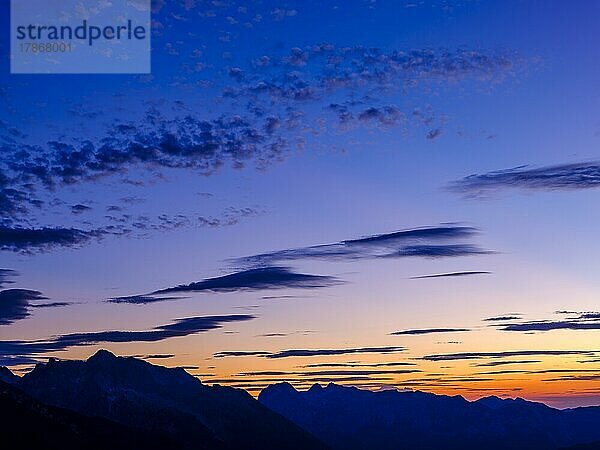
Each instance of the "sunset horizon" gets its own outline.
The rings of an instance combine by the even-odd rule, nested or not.
[[[600,4],[594,1],[454,1],[354,0],[350,1],[128,0],[2,1],[2,78],[0,94],[0,360],[10,395],[144,429],[154,429],[155,423],[131,423],[111,410],[86,411],[73,390],[72,405],[51,396],[52,376],[94,381],[88,359],[102,349],[153,365],[115,359],[115,373],[125,372],[113,389],[150,391],[152,387],[133,385],[138,370],[177,380],[211,399],[239,388],[257,400],[239,411],[256,409],[256,427],[279,427],[269,408],[293,424],[277,444],[284,449],[295,435],[333,450],[357,450],[381,437],[380,450],[391,448],[436,448],[445,433],[457,432],[456,443],[468,438],[469,420],[486,419],[470,446],[555,445],[560,449],[600,441],[592,425],[600,406],[600,276],[598,226],[600,219],[600,96],[598,52]],[[313,417],[328,418],[337,401],[374,412],[374,425],[315,424]],[[516,417],[535,418],[533,401],[549,406],[547,428],[562,437],[522,437]],[[207,420],[205,435],[185,434],[185,443],[208,436],[204,449],[239,449],[221,426]],[[414,431],[377,432],[387,414],[406,425],[405,410],[427,411]],[[304,392],[331,384],[376,392],[421,392],[451,397],[407,396],[371,397],[343,390]],[[446,412],[457,424],[435,436],[419,435],[421,424],[438,422],[437,410]],[[183,412],[163,427],[188,426],[183,417],[199,405],[177,405]],[[180,373],[154,367],[180,368],[208,389],[200,388]],[[496,404],[486,397],[527,400]],[[99,369],[97,379],[114,374],[109,366]],[[249,448],[267,449],[259,436]],[[507,433],[486,427],[491,420]],[[288,382],[295,390],[272,387]],[[519,412],[500,415],[505,406]]]

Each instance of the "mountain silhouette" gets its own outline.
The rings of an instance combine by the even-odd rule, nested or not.
[[[119,450],[142,448],[151,450],[168,449],[178,450],[182,448],[176,441],[158,433],[124,426],[105,419],[88,417],[63,409],[45,405],[35,400],[13,385],[0,381],[0,422],[2,426],[2,442],[11,443],[16,447],[30,449],[42,448],[49,450],[79,450],[83,449],[96,450],[106,449]]]
[[[572,446],[564,449],[562,450],[600,450],[600,441],[592,443]]]
[[[15,375],[7,368],[6,367],[0,366],[0,381],[1,381],[8,384],[13,384],[18,382],[19,378],[19,377]]]
[[[315,385],[307,391],[299,392],[286,382],[265,388],[259,395],[259,401],[311,433],[336,450],[441,449],[449,450],[496,449],[550,450],[593,443],[600,440],[600,407],[577,408],[569,410],[558,410],[539,403],[518,399],[502,399],[490,396],[471,403],[460,396],[446,396],[414,391],[385,390],[375,392],[331,384],[325,387]]]
[[[182,369],[165,368],[131,357],[118,357],[107,351],[101,350],[85,361],[48,361],[20,378],[0,366],[0,419],[5,437],[25,448],[116,450],[127,449],[272,450],[371,450],[438,450],[510,449],[515,450],[600,450],[600,407],[593,407],[558,410],[539,403],[518,399],[504,399],[492,396],[470,402],[459,396],[446,396],[414,391],[385,390],[375,392],[331,384],[324,387],[318,384],[301,393],[288,383],[272,385],[261,392],[258,401],[242,390],[216,385],[208,387]]]
[[[325,445],[296,425],[262,405],[245,391],[221,386],[206,386],[182,369],[157,366],[132,357],[118,357],[107,351],[101,350],[86,361],[58,361],[52,360],[45,364],[39,364],[16,384],[35,399],[46,404],[71,410],[79,414],[104,418],[126,426],[149,430],[158,430],[167,434],[189,448],[198,449],[254,449],[258,450],[281,449],[326,449]]]

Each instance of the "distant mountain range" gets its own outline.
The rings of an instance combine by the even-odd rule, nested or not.
[[[538,403],[489,397],[473,402],[460,397],[441,396],[419,392],[380,391],[373,392],[330,384],[325,387],[315,385],[307,392],[299,392],[286,382],[263,389],[258,401],[242,390],[219,386],[207,386],[183,370],[160,367],[132,357],[118,357],[102,349],[86,361],[52,361],[39,365],[23,377],[14,376],[8,369],[0,367],[0,420],[3,438],[12,439],[23,448],[114,450],[128,449],[269,450],[346,450],[507,449],[548,450],[568,448],[585,450],[600,449],[600,407],[557,410]]]
[[[306,392],[298,392],[287,382],[266,387],[259,396],[260,402],[313,434],[335,450],[442,449],[448,450],[493,449],[551,450],[600,441],[600,407],[577,408],[570,410],[557,410],[543,404],[517,399],[502,399],[490,396],[471,403],[460,396],[447,396],[418,392],[403,392],[392,390],[374,392],[331,384],[326,387],[315,385]],[[600,449],[597,443],[585,448]]]

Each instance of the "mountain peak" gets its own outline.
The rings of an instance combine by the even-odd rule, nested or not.
[[[297,392],[293,385],[288,382],[280,382],[268,387],[271,387],[279,391],[293,392]]]
[[[106,350],[100,350],[85,361],[69,360],[39,367],[25,376],[20,386],[30,395],[38,400],[50,405],[72,410],[85,415],[101,417],[127,426],[165,433],[179,441],[190,443],[185,447],[207,450],[250,448],[265,450],[285,449],[294,450],[320,450],[325,447],[311,435],[262,405],[244,391],[228,387],[202,385],[198,380],[184,370],[158,366],[134,357],[119,357]]]
[[[324,388],[318,383],[315,383],[309,388],[309,392],[315,392],[320,391]]]
[[[18,379],[17,375],[14,374],[11,370],[6,367],[2,366],[0,366],[0,381],[2,381],[6,383],[11,384],[15,383]]]
[[[117,359],[116,355],[109,351],[104,349],[99,349],[95,354],[88,358],[87,362],[96,362],[109,361],[113,361]]]

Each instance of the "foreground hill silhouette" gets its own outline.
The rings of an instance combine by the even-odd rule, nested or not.
[[[326,387],[315,385],[308,391],[298,392],[287,382],[266,387],[259,396],[259,401],[313,434],[335,450],[442,449],[448,450],[495,449],[551,450],[569,447],[585,449],[600,449],[600,407],[577,408],[570,410],[557,410],[543,404],[517,399],[484,398],[472,403],[459,396],[452,397],[419,392],[401,392],[394,390],[374,392],[331,384]]]
[[[170,449],[176,450],[184,448],[174,440],[165,435],[124,426],[105,419],[84,416],[64,409],[48,406],[35,400],[16,387],[0,381],[0,418],[2,443],[14,443],[15,448],[58,450],[78,450],[82,449],[95,450],[107,449],[120,450],[142,448],[151,450]]]
[[[70,410],[82,415],[104,418],[126,426],[151,431],[160,431],[187,448],[194,449],[325,449],[324,445],[311,435],[278,414],[261,405],[245,391],[221,386],[207,386],[181,369],[172,369],[153,365],[147,362],[130,357],[117,357],[108,351],[100,350],[86,361],[51,361],[45,364],[39,364],[15,384],[38,401],[45,404]],[[145,448],[141,445],[129,448]]]

